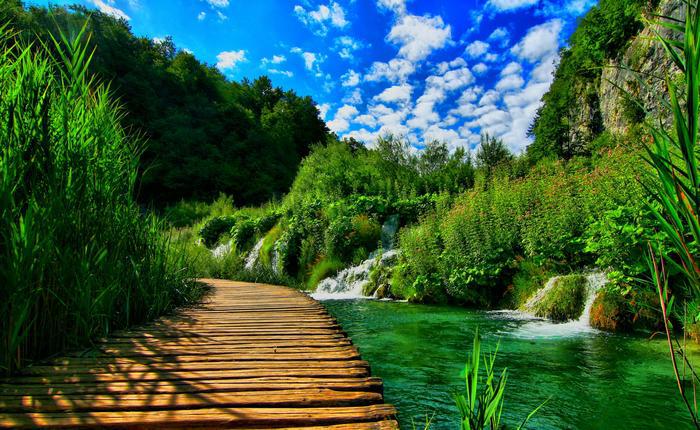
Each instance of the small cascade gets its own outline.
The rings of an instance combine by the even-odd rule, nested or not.
[[[272,269],[275,274],[279,274],[281,270],[279,264],[280,254],[279,250],[277,246],[274,246],[273,248],[271,261],[271,265]]]
[[[231,252],[233,243],[230,241],[226,243],[218,245],[218,246],[211,251],[212,252],[212,256],[217,259],[221,259],[228,255]]]
[[[606,274],[600,270],[586,274],[586,297],[582,314],[576,319],[561,323],[554,322],[547,319],[535,317],[533,313],[537,303],[544,299],[554,286],[558,277],[551,278],[544,287],[539,290],[532,298],[528,300],[524,307],[525,312],[515,311],[499,311],[493,312],[501,317],[506,317],[515,321],[527,321],[511,334],[517,337],[526,338],[540,338],[567,337],[596,332],[598,331],[590,326],[590,314],[597,292],[608,282]]]
[[[387,251],[394,248],[394,240],[399,227],[399,216],[396,214],[388,217],[382,226],[381,235],[382,249]]]
[[[524,306],[525,311],[534,315],[537,306],[548,294],[552,289],[560,277],[558,276],[554,276],[549,279],[545,285],[545,286],[538,290],[535,295],[526,302]]]
[[[369,281],[371,271],[378,265],[385,265],[392,264],[395,260],[398,253],[396,250],[391,250],[381,254],[379,257],[371,257],[360,264],[340,271],[335,277],[323,279],[318,285],[316,291],[310,295],[317,300],[337,300],[350,299],[371,298],[363,295],[363,290]]]
[[[253,270],[259,259],[260,252],[262,248],[263,244],[263,239],[260,239],[255,245],[248,255],[246,256],[244,268],[247,270]]]

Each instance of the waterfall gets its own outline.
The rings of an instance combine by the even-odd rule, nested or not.
[[[376,257],[371,257],[358,265],[340,271],[335,277],[323,279],[318,285],[316,291],[310,295],[317,300],[339,300],[348,299],[371,298],[363,295],[363,290],[369,281],[371,271],[378,265],[382,266],[389,265],[394,263],[398,254],[397,250],[390,250]]]
[[[542,338],[567,337],[593,333],[598,331],[590,326],[590,312],[598,290],[608,282],[606,274],[601,271],[594,271],[586,274],[586,297],[582,314],[576,319],[561,323],[554,322],[543,318],[536,317],[532,313],[537,303],[542,300],[553,287],[559,277],[554,277],[548,280],[547,284],[536,293],[524,306],[525,312],[517,311],[499,311],[493,312],[501,317],[506,317],[514,321],[520,321],[518,329],[511,333],[514,337],[527,338]]]
[[[226,242],[228,243],[218,245],[218,246],[211,251],[213,257],[217,259],[221,259],[223,258],[231,252],[232,246],[232,241]]]
[[[247,270],[253,270],[259,259],[260,252],[262,248],[263,244],[263,239],[260,239],[255,245],[248,255],[246,256],[244,268]]]
[[[397,231],[399,227],[399,215],[390,215],[386,220],[382,226],[381,235],[382,249],[386,251],[393,249],[394,245],[394,239]]]

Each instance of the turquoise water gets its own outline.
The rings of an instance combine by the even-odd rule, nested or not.
[[[457,429],[456,410],[449,395],[460,387],[459,375],[470,349],[474,330],[478,325],[487,351],[500,342],[497,367],[508,366],[509,373],[504,415],[510,428],[514,428],[527,413],[551,395],[551,400],[527,426],[531,429],[682,429],[691,428],[677,392],[665,345],[662,341],[623,335],[613,335],[579,327],[565,326],[530,319],[520,314],[473,311],[461,308],[366,300],[325,301],[324,303],[359,348],[364,359],[370,362],[373,374],[384,379],[386,401],[397,406],[402,427],[410,430],[414,419],[417,425],[428,415],[434,417],[432,429]],[[700,361],[700,353],[694,352],[693,361]]]

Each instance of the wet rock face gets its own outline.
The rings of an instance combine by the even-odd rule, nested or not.
[[[665,71],[673,80],[678,71],[667,57],[662,46],[653,40],[655,30],[667,37],[672,34],[669,30],[655,26],[655,28],[645,28],[632,40],[620,58],[613,61],[603,69],[598,89],[599,107],[603,128],[615,134],[624,134],[629,128],[640,120],[638,109],[620,89],[624,89],[640,100],[653,116],[670,119],[669,112],[664,112],[658,98],[660,94],[666,94],[666,85],[663,80]],[[684,20],[685,14],[684,0],[662,0],[657,10],[660,15],[669,16]],[[636,77],[634,71],[644,77],[640,80]],[[669,125],[670,120],[664,122]]]

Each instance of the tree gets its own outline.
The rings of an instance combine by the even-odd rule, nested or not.
[[[486,170],[488,176],[490,176],[494,168],[503,163],[510,161],[513,156],[509,149],[507,148],[502,139],[497,138],[484,132],[481,136],[479,149],[477,151],[476,158],[477,166]]]

